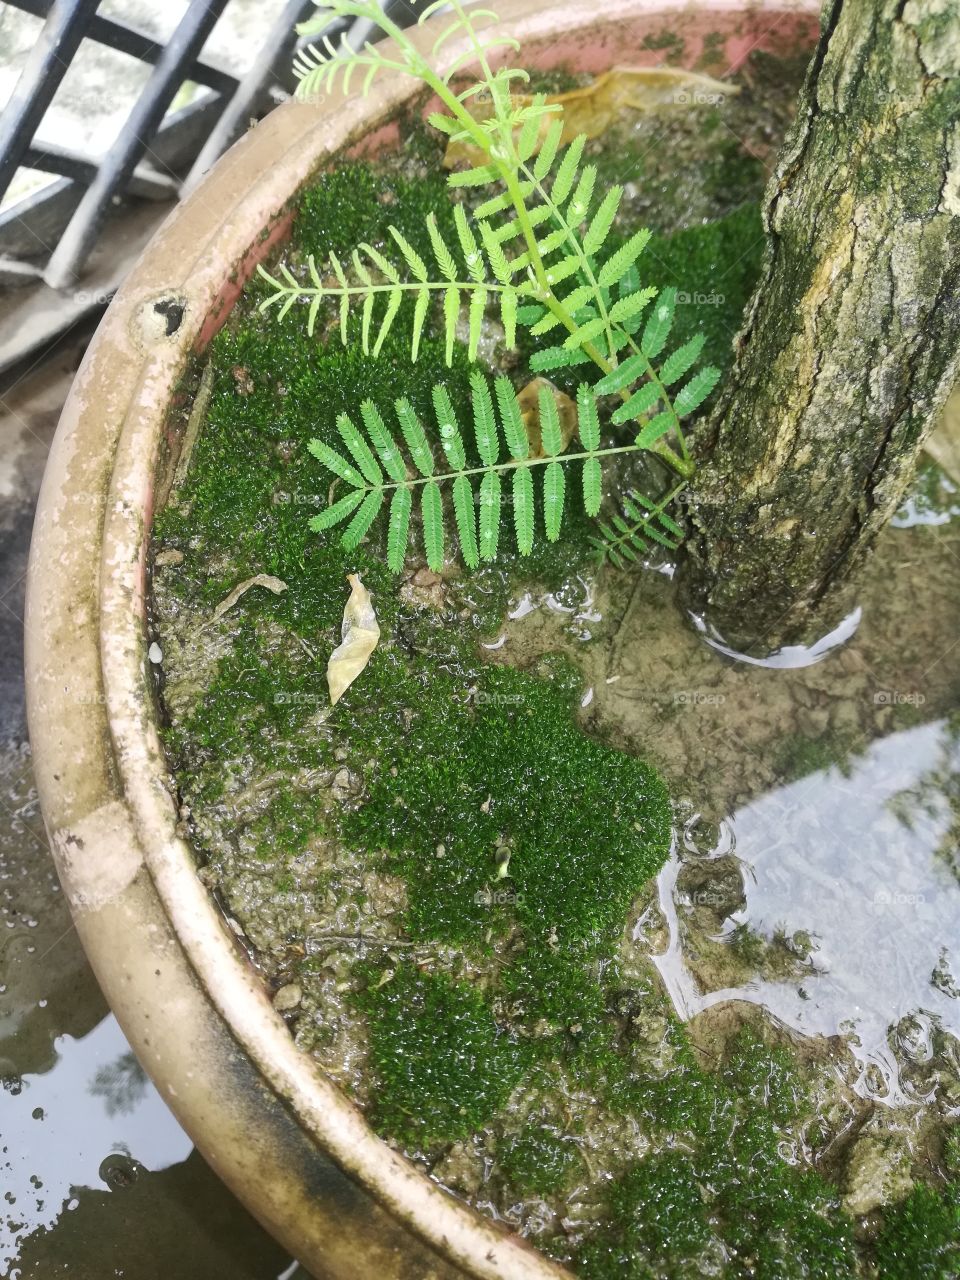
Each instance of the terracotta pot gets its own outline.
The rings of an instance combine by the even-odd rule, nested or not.
[[[258,259],[288,231],[290,198],[336,153],[373,136],[418,87],[408,77],[381,77],[368,99],[282,106],[243,138],[164,224],[112,303],[85,357],[63,413],[42,488],[31,552],[26,630],[30,728],[44,817],[76,926],[100,982],[137,1055],[202,1153],[250,1210],[316,1276],[347,1280],[470,1276],[501,1280],[545,1280],[569,1274],[454,1199],[377,1138],[358,1111],[298,1048],[215,903],[196,876],[192,849],[178,836],[176,803],[158,734],[154,687],[146,651],[147,557],[158,457],[178,444],[167,410],[186,363],[217,331]],[[671,32],[683,38],[686,59],[693,66],[708,35],[723,37],[727,63],[734,71],[752,49],[809,48],[816,36],[819,0],[710,0],[607,0],[602,6],[577,0],[553,7],[534,0],[508,0],[500,6],[504,27],[521,41],[523,66],[549,67],[564,63],[597,73],[618,62],[657,63],[656,37]]]

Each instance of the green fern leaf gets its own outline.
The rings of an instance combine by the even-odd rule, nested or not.
[[[496,280],[503,285],[509,285],[513,274],[505,253],[488,221],[481,221],[479,225],[482,238],[490,266]]]
[[[653,312],[646,323],[641,341],[641,350],[651,360],[656,358],[664,348],[673,325],[677,291],[674,287],[668,287],[660,293]]]
[[[377,338],[372,351],[373,358],[378,357],[402,302],[403,292],[399,287],[390,291],[386,308],[380,326]]]
[[[572,189],[587,138],[585,134],[579,134],[567,148],[556,174],[551,194],[552,201],[559,206],[564,202]]]
[[[504,245],[523,234],[525,229],[519,218],[514,218],[491,230],[498,244]],[[555,217],[555,207],[549,203],[535,206],[528,210],[527,222],[534,228]]]
[[[501,507],[501,483],[499,473],[491,470],[484,474],[481,482],[479,507],[480,551],[481,558],[486,561],[495,560],[498,548]]]
[[[596,399],[594,393],[586,383],[581,383],[577,390],[576,402],[578,415],[578,432],[581,443],[585,450],[593,451],[599,448],[600,442],[600,430]]]
[[[341,546],[348,551],[355,550],[360,543],[379,513],[383,502],[384,495],[382,490],[374,490],[368,493],[341,538]]]
[[[445,346],[445,361],[448,367],[452,367],[452,358],[454,345],[456,338],[456,328],[460,310],[460,290],[454,286],[450,286],[445,290],[443,307],[444,313],[446,348]]]
[[[409,402],[405,399],[398,399],[395,403],[396,414],[413,461],[421,476],[428,477],[433,475],[435,470],[435,462],[422,425]]]
[[[566,297],[562,299],[564,307],[571,315],[575,315],[587,302],[595,296],[594,287],[590,284],[583,284],[572,290]]]
[[[582,347],[605,332],[608,324],[607,320],[600,318],[596,318],[579,327],[566,338],[563,345],[568,348]]]
[[[377,407],[370,399],[362,402],[360,409],[366,431],[379,459],[391,480],[396,483],[403,483],[406,479],[406,469],[397,444],[383,420]]]
[[[562,452],[563,445],[559,414],[556,398],[552,390],[548,387],[540,387],[538,395],[538,403],[542,445],[544,453],[550,457],[555,457]]]
[[[474,212],[474,216],[477,220],[488,218],[513,207],[513,195],[509,192],[503,192],[480,205]],[[518,191],[524,202],[534,192],[535,184],[531,181],[523,181],[518,186]]]
[[[580,349],[574,350],[554,346],[532,353],[529,363],[531,370],[535,372],[546,372],[565,367],[591,362],[591,357]]]
[[[499,454],[499,440],[492,398],[487,379],[476,369],[471,372],[470,380],[471,384],[475,436],[479,455],[484,466],[494,466],[497,462]]]
[[[477,283],[482,283],[485,278],[484,264],[477,241],[469,224],[466,213],[462,204],[456,204],[454,208],[454,219],[460,245],[469,275]]]
[[[374,263],[390,283],[399,283],[400,278],[396,269],[379,251],[369,244],[364,242],[359,247]]]
[[[538,241],[538,250],[543,258],[548,257],[570,240],[570,232],[565,228],[559,228],[552,231],[542,239]]]
[[[536,149],[539,136],[541,122],[544,113],[543,109],[546,101],[546,94],[538,93],[533,98],[530,108],[517,141],[517,153],[521,164],[526,163],[531,157]]]
[[[536,337],[542,336],[551,331],[562,323],[562,318],[550,312],[547,312],[539,321],[530,328],[530,332],[531,336]]]
[[[714,389],[721,375],[720,370],[712,366],[707,366],[698,372],[680,391],[674,399],[674,408],[678,417],[685,416],[698,408]]]
[[[450,173],[447,178],[448,185],[452,188],[461,188],[481,186],[496,181],[498,176],[496,170],[491,165],[484,165],[457,172]]]
[[[457,277],[456,265],[452,255],[442,238],[437,227],[435,214],[431,212],[426,219],[426,224],[437,265],[444,279],[453,283]]]
[[[610,188],[592,219],[583,240],[583,250],[588,255],[594,255],[601,249],[610,231],[617,214],[623,194],[623,188],[617,184]]]
[[[463,127],[461,123],[453,117],[440,113],[431,113],[427,118],[428,123],[438,130],[450,137],[455,137],[463,132]]]
[[[351,255],[353,266],[356,274],[363,284],[369,285],[373,283],[371,275],[360,257],[358,249],[354,249]]]
[[[584,507],[587,514],[592,517],[596,516],[599,512],[602,498],[602,469],[599,460],[595,458],[587,458],[584,463],[582,480]]]
[[[610,394],[625,389],[646,373],[650,364],[641,354],[635,354],[628,357],[621,363],[597,382],[594,389],[597,394]]]
[[[547,279],[551,286],[555,286],[579,271],[581,267],[581,260],[578,254],[571,254],[552,265],[547,270]]]
[[[337,417],[336,423],[340,436],[357,465],[365,480],[373,485],[383,484],[383,474],[368,445],[348,415],[342,414]]]
[[[366,486],[363,475],[335,450],[322,441],[315,439],[311,439],[307,446],[310,453],[337,476],[353,487],[362,489]]]
[[[585,218],[591,202],[597,175],[596,165],[587,165],[582,171],[575,191],[566,210],[566,220],[572,226],[578,226]]]
[[[430,296],[430,291],[425,288],[418,291],[417,294],[412,325],[411,361],[416,362],[418,355],[423,330],[429,306]]]
[[[476,514],[473,491],[469,478],[461,474],[453,482],[453,504],[462,557],[467,566],[472,569],[477,567],[480,560],[476,529]]]
[[[563,466],[558,462],[552,462],[547,465],[544,480],[544,519],[546,536],[549,542],[556,542],[559,536],[563,513],[565,489],[565,478]]]
[[[533,170],[534,176],[538,181],[542,181],[547,175],[552,167],[563,132],[564,124],[561,117],[553,121],[548,130],[535,162]]]
[[[396,242],[414,278],[421,283],[427,283],[428,279],[427,267],[422,258],[397,227],[391,225],[387,228]]]
[[[459,471],[466,467],[466,454],[455,412],[447,388],[442,384],[435,384],[432,390],[432,398],[438,425],[442,448],[452,470]]]
[[[513,349],[516,343],[516,333],[518,313],[517,294],[513,288],[505,287],[500,294],[501,320],[504,331],[504,342],[508,350]]]
[[[387,563],[390,570],[396,574],[402,571],[406,555],[409,525],[412,511],[412,492],[407,486],[395,489],[391,502],[388,527]]]
[[[366,295],[363,303],[361,325],[361,333],[362,349],[365,355],[370,353],[370,335],[376,294],[371,292]]]
[[[432,480],[423,486],[421,501],[421,509],[423,525],[424,548],[429,568],[434,572],[440,573],[444,566],[444,525],[441,492],[436,482]]]
[[[529,555],[532,549],[534,534],[534,493],[533,480],[529,467],[521,467],[514,472],[512,490],[515,532],[518,550],[521,555]]]
[[[646,229],[642,229],[632,235],[628,241],[603,264],[597,277],[598,284],[603,287],[613,286],[633,264],[643,251],[650,239],[651,233]]]
[[[363,489],[354,489],[342,498],[311,518],[309,522],[309,528],[314,532],[319,532],[331,527],[346,518],[360,503],[364,494]]]
[[[671,411],[665,411],[658,414],[642,427],[636,438],[636,443],[639,448],[648,449],[663,436],[676,427],[677,423],[676,415]]]
[[[637,391],[622,405],[617,408],[610,419],[616,425],[632,420],[653,408],[660,398],[660,391],[655,382],[648,382]]]
[[[706,336],[700,333],[672,353],[662,365],[659,372],[660,381],[665,386],[669,386],[676,382],[694,365],[702,350]]]
[[[500,376],[495,379],[495,393],[508,450],[512,458],[518,461],[526,459],[529,454],[529,440],[514,389],[508,378]]]
[[[470,300],[468,326],[468,358],[471,362],[476,360],[483,324],[488,295],[486,289],[478,289],[473,291]]]
[[[656,295],[656,288],[648,287],[628,295],[622,296],[610,308],[609,317],[611,323],[621,324],[639,315]]]

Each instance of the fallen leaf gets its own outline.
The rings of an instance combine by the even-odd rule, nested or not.
[[[257,574],[234,587],[231,591],[216,607],[206,627],[221,618],[249,589],[258,586],[263,587],[278,595],[287,590],[287,584],[279,578],[264,574]]]
[[[562,105],[564,126],[560,145],[566,145],[583,132],[589,139],[601,136],[614,124],[625,109],[651,112],[669,107],[684,109],[704,105],[715,105],[718,99],[739,94],[739,86],[680,68],[617,66],[602,74],[588,86],[547,96],[546,103]],[[486,157],[474,144],[450,140],[443,161],[445,168],[481,165]],[[492,102],[473,98],[463,102],[477,120],[488,118],[492,112]],[[555,116],[547,115],[541,123],[541,138],[545,135]],[[528,106],[532,100],[529,95],[516,95],[516,106]]]
[[[380,631],[372,604],[370,595],[357,574],[349,574],[347,579],[351,586],[351,592],[344,611],[340,644],[331,655],[327,667],[327,675],[331,704],[335,704],[366,666],[380,638]]]
[[[542,447],[542,435],[540,423],[539,398],[540,389],[545,387],[552,391],[558,410],[561,430],[562,446],[564,451],[575,433],[577,422],[577,413],[575,404],[572,399],[547,379],[538,377],[530,381],[516,396],[531,447],[531,456],[538,458],[546,457]]]

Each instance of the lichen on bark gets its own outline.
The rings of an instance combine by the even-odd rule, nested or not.
[[[830,630],[850,605],[851,576],[902,499],[926,436],[960,372],[960,1],[943,0],[833,0],[825,6],[821,38],[802,93],[797,119],[782,148],[765,196],[766,263],[735,345],[735,361],[724,392],[697,442],[702,467],[690,506],[692,531],[680,577],[682,600],[718,635],[739,650],[761,654]]]

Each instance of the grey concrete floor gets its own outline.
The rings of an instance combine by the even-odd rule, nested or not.
[[[89,334],[73,333],[49,356],[9,376],[0,388],[0,1086],[0,1277],[16,1280],[68,1276],[76,1280],[202,1280],[272,1280],[294,1276],[296,1266],[227,1191],[202,1160],[137,1063],[103,999],[71,923],[49,853],[33,781],[25,715],[22,632],[25,579],[35,500],[61,407]]]

